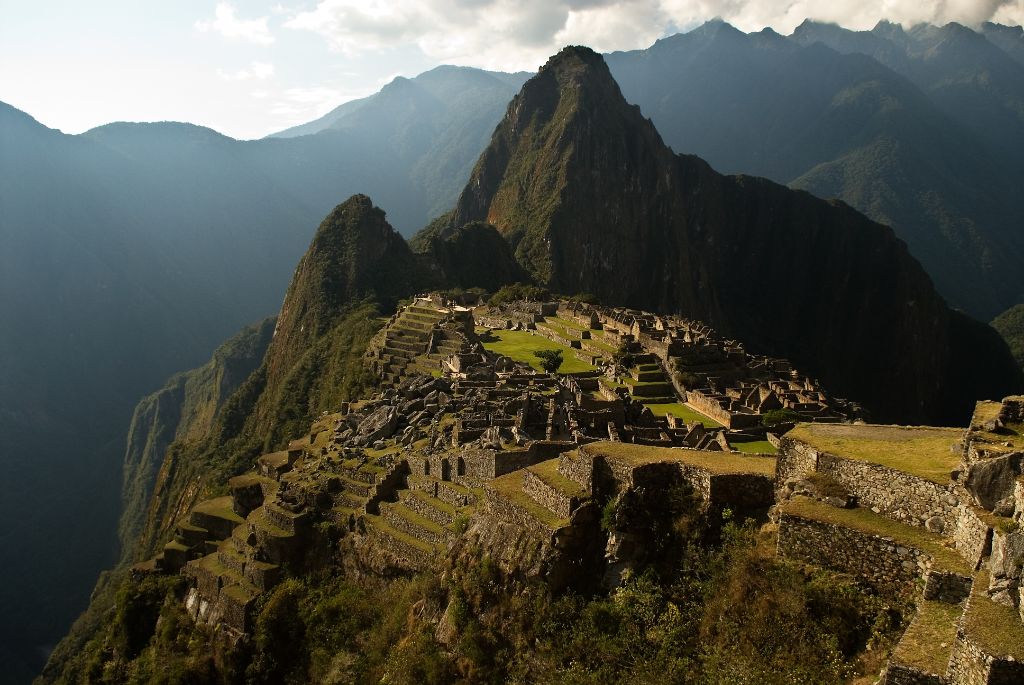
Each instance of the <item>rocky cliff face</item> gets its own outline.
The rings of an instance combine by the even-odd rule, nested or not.
[[[123,471],[122,514],[119,530],[122,562],[132,561],[156,477],[167,449],[175,441],[198,441],[204,438],[214,426],[218,412],[228,398],[262,362],[274,328],[275,319],[269,318],[259,324],[246,328],[220,346],[205,365],[173,376],[160,390],[142,399],[134,411],[128,434]]]
[[[706,321],[760,351],[787,356],[838,392],[864,402],[879,420],[909,422],[964,422],[976,397],[1009,393],[1023,382],[1005,347],[981,325],[952,315],[923,270],[889,229],[869,220],[839,201],[828,202],[759,178],[719,175],[698,157],[674,155],[639,109],[626,103],[600,56],[585,48],[567,48],[550,60],[513,100],[454,209],[449,230],[473,220],[493,223],[512,245],[517,260],[540,282],[562,293],[590,292],[604,302],[679,313]]]
[[[148,555],[167,537],[174,524],[202,495],[207,483],[216,483],[248,467],[256,455],[283,446],[321,412],[357,395],[371,382],[362,362],[363,352],[382,323],[380,313],[393,306],[396,300],[414,293],[427,276],[404,240],[387,222],[383,213],[367,196],[356,195],[334,209],[321,223],[290,284],[263,360],[219,411],[214,426],[202,441],[178,440],[168,448],[157,477],[138,548]]]

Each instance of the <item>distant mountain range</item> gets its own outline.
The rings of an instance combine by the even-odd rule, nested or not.
[[[46,649],[84,602],[96,572],[114,560],[122,456],[132,406],[174,372],[197,366],[230,334],[272,313],[320,218],[345,197],[363,191],[388,212],[388,221],[406,237],[452,207],[510,100],[529,76],[443,66],[412,79],[397,79],[374,96],[343,105],[321,119],[258,141],[236,141],[201,127],[175,123],[111,124],[74,137],[46,128],[22,112],[0,103],[0,317],[13,324],[0,327],[0,428],[7,437],[1,458],[8,472],[8,494],[0,500],[0,537],[21,551],[0,573],[0,601],[8,609],[0,625],[0,638],[19,659]],[[638,105],[674,151],[699,154],[720,172],[757,174],[824,196],[837,196],[879,222],[891,224],[951,303],[986,321],[1024,298],[1024,241],[1019,194],[1024,172],[1018,158],[1024,139],[1024,38],[1019,27],[919,27],[906,31],[885,23],[866,33],[806,22],[789,38],[768,31],[746,35],[719,21],[663,40],[646,50],[607,55],[607,63],[627,100]],[[468,283],[480,274],[454,274],[463,254],[496,245],[491,231],[476,225],[442,246],[448,278]],[[56,534],[74,564],[46,564]],[[519,267],[496,255],[494,269]],[[111,530],[110,539],[96,540],[95,530]]]

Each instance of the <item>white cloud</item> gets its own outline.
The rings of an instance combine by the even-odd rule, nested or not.
[[[273,76],[275,72],[274,64],[255,61],[248,67],[233,72],[229,72],[219,69],[217,71],[218,75],[225,80],[234,81],[259,80],[265,80]]]
[[[270,114],[276,118],[282,127],[304,123],[318,118],[345,102],[358,98],[367,96],[379,89],[380,84],[371,84],[372,88],[365,90],[354,90],[320,85],[288,88],[281,93],[278,100],[270,107]]]
[[[213,20],[200,20],[195,22],[196,29],[202,32],[215,32],[226,38],[237,39],[264,45],[273,43],[274,39],[268,27],[268,16],[252,19],[242,19],[237,16],[235,7],[231,3],[222,2],[217,4]]]
[[[867,29],[883,18],[909,25],[923,21],[940,24],[955,21],[971,25],[994,18],[1017,22],[1024,18],[1024,0],[941,0],[935,3],[918,0],[835,0],[826,4],[818,0],[319,0],[313,9],[297,12],[283,24],[289,29],[311,31],[325,38],[332,49],[351,56],[400,48],[413,44],[429,57],[444,62],[507,70],[534,69],[565,44],[582,43],[602,52],[646,47],[659,37],[719,16],[747,32],[769,26],[786,34],[806,18],[837,22],[852,29]]]

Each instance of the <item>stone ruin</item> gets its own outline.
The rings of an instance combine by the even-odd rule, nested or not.
[[[657,416],[624,385],[601,382],[622,370],[611,360],[597,371],[570,375],[545,374],[486,350],[464,318],[421,299],[395,316],[366,362],[392,383],[369,399],[343,404],[337,412],[324,415],[286,449],[259,457],[252,470],[229,481],[230,495],[198,503],[159,556],[135,568],[135,573],[184,573],[191,581],[185,604],[195,621],[215,627],[229,640],[249,635],[256,600],[285,576],[302,571],[313,551],[327,547],[359,572],[388,576],[432,568],[470,539],[507,573],[544,580],[556,591],[580,581],[580,569],[605,567],[604,584],[614,586],[645,558],[644,519],[625,520],[618,514],[611,534],[601,536],[600,511],[608,502],[655,502],[677,483],[692,489],[704,510],[762,518],[769,509],[778,529],[778,554],[852,576],[872,591],[911,601],[918,609],[882,675],[886,684],[1024,683],[1024,558],[1023,397],[980,403],[968,430],[877,426],[841,422],[846,405],[798,379],[786,364],[749,357],[731,342],[718,348],[732,364],[735,384],[760,382],[779,397],[807,393],[833,409],[804,408],[811,419],[776,440],[778,457],[730,452],[730,429]],[[632,312],[576,307],[569,311],[584,331],[614,331],[633,348],[635,375],[652,373],[670,351],[716,340],[710,328],[662,317],[640,319]],[[446,351],[426,344],[402,363],[395,361],[392,327],[424,326],[422,333],[445,331]],[[940,633],[942,640],[925,643],[923,662],[920,640]],[[996,623],[1002,638],[994,640],[986,627]],[[614,340],[600,332],[592,344]],[[899,461],[904,453],[923,460]],[[541,335],[545,321],[532,322]]]
[[[779,554],[859,577],[878,591],[912,599],[918,610],[890,660],[882,683],[896,685],[933,683],[1006,685],[1024,682],[1024,464],[1024,397],[1009,397],[1000,402],[979,402],[967,430],[881,426],[800,426],[782,438],[776,475]]]

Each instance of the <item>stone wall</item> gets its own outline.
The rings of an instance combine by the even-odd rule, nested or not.
[[[432,553],[422,548],[386,534],[371,525],[367,525],[362,532],[373,545],[375,549],[388,555],[393,561],[395,565],[405,569],[417,571],[429,568],[434,558]]]
[[[777,458],[776,477],[776,488],[778,498],[782,498],[785,485],[788,481],[803,479],[817,470],[818,462],[818,451],[810,446],[783,436],[779,441]]]
[[[954,604],[963,601],[970,593],[973,581],[972,577],[960,575],[956,573],[937,570],[933,568],[929,568],[924,577],[924,586],[922,594],[924,599],[940,601]]]
[[[874,464],[842,458],[828,453],[820,452],[818,458],[817,472],[833,477],[858,499],[858,503],[892,519],[915,526],[927,526],[934,532],[944,532],[948,535],[956,529],[959,503],[950,486],[946,487],[904,472]]]
[[[568,519],[572,512],[580,503],[579,499],[569,495],[549,485],[540,476],[529,470],[523,472],[523,480],[522,487],[524,492],[536,502],[560,518]]]
[[[487,510],[490,515],[523,531],[527,531],[539,541],[550,542],[553,531],[538,520],[526,509],[517,503],[507,498],[497,491],[490,487],[485,487]]]
[[[939,675],[925,672],[917,668],[902,664],[894,663],[890,663],[887,667],[880,685],[946,685],[946,679]]]
[[[592,491],[593,484],[594,466],[593,457],[582,452],[572,455],[560,455],[558,471],[567,478],[579,484],[588,492]]]
[[[983,557],[989,554],[991,543],[991,528],[981,516],[981,511],[968,504],[960,504],[957,509],[957,522],[953,532],[953,539],[957,550],[973,567],[977,569]]]
[[[729,507],[739,516],[754,514],[771,506],[774,502],[774,492],[772,477],[753,474],[716,474],[710,478],[710,494],[709,501],[715,508]]]
[[[779,519],[778,554],[844,573],[855,575],[881,591],[896,595],[910,596],[914,594],[918,580],[927,569],[931,558],[917,549],[899,545],[890,539],[865,533],[841,526],[782,513]]]
[[[910,525],[923,526],[927,523],[930,530],[950,536],[956,527],[958,514],[957,509],[959,503],[950,486],[945,487],[919,477],[897,470],[865,462],[843,458],[819,451],[817,472],[830,476],[843,485],[848,492],[856,496],[859,504],[887,517]]]

